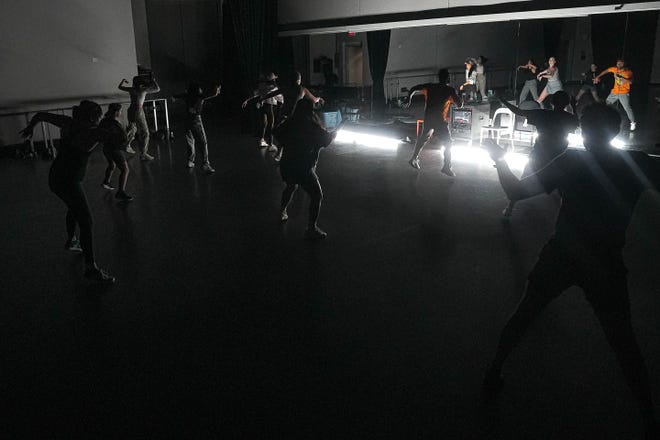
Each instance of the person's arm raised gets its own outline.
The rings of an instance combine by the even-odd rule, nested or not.
[[[123,78],[118,86],[118,89],[123,90],[121,91],[130,92],[132,88],[125,85],[129,84],[128,80],[124,79]]]
[[[504,100],[500,97],[498,97],[501,103],[515,114],[520,116],[527,117],[528,117],[528,112],[524,110],[522,110],[518,107]]]
[[[19,132],[23,138],[28,139],[32,136],[34,127],[39,123],[44,122],[54,125],[59,128],[61,128],[70,123],[72,119],[71,117],[64,115],[43,112],[39,112],[33,116],[28,125],[28,126]]]

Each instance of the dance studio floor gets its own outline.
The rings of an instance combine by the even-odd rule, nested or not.
[[[471,162],[468,153],[454,164],[455,180],[440,173],[442,155],[436,149],[423,152],[421,173],[406,164],[412,147],[406,144],[389,149],[337,142],[322,153],[318,171],[325,194],[319,225],[329,233],[325,242],[302,241],[308,201],[302,190],[295,196],[286,225],[279,222],[279,198],[283,185],[271,155],[255,147],[257,139],[236,133],[231,125],[217,128],[207,119],[214,176],[186,169],[184,137],[153,147],[158,160],[145,164],[132,157],[128,190],[136,200],[122,206],[100,184],[105,163],[99,151],[92,156],[85,186],[95,219],[97,261],[119,279],[106,289],[82,281],[82,257],[65,251],[64,206],[47,188],[48,161],[0,160],[2,248],[0,327],[3,438],[18,438],[268,438],[601,439],[642,438],[640,415],[596,320],[579,289],[574,288],[549,306],[505,367],[505,385],[498,406],[480,408],[479,382],[508,316],[514,309],[536,256],[552,232],[559,199],[547,195],[519,204],[509,225],[502,223],[500,213],[507,203],[491,164]],[[629,266],[633,322],[649,369],[656,401],[660,403],[660,208],[659,196],[645,198],[636,211],[625,255]]]

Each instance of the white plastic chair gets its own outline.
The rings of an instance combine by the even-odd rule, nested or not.
[[[480,144],[483,142],[484,131],[492,132],[496,132],[496,141],[499,143],[501,137],[508,136],[511,143],[511,151],[515,149],[513,136],[515,125],[515,121],[514,114],[507,108],[500,108],[495,111],[492,119],[492,123],[487,126],[483,126],[481,129],[480,138]]]

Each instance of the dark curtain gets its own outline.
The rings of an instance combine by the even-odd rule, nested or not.
[[[279,37],[277,40],[277,56],[275,60],[275,69],[280,77],[286,76],[295,69],[294,60],[294,54],[293,37]]]
[[[561,19],[551,19],[543,21],[543,36],[545,56],[546,61],[550,56],[553,56],[560,59],[559,49],[560,51],[563,20]]]
[[[384,90],[384,77],[387,65],[390,41],[390,30],[378,31],[367,32],[367,39],[370,69],[372,80],[372,102],[374,115],[382,115],[386,104]]]
[[[273,59],[275,51],[276,39],[277,13],[276,0],[228,0],[238,51],[238,63],[241,68],[243,89],[246,94],[254,89],[258,77],[261,72],[274,70]]]
[[[648,100],[649,84],[651,76],[658,17],[658,11],[641,12],[620,14],[605,14],[591,16],[591,35],[594,57],[594,61],[601,70],[615,65],[617,58],[623,57],[628,67],[633,70],[635,81],[631,89],[631,102],[634,110],[641,115],[645,112]],[[612,87],[613,80],[612,75],[607,75],[605,84],[608,90]]]

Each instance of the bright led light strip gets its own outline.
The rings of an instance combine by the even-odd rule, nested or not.
[[[584,148],[582,136],[575,133],[569,133],[568,138],[569,146],[579,148]],[[618,138],[613,138],[610,143],[614,148],[621,149],[625,148],[625,142]]]
[[[399,145],[399,140],[385,137],[351,131],[350,130],[340,129],[335,139],[337,142],[358,144],[366,147],[373,148],[393,150],[397,149]]]

